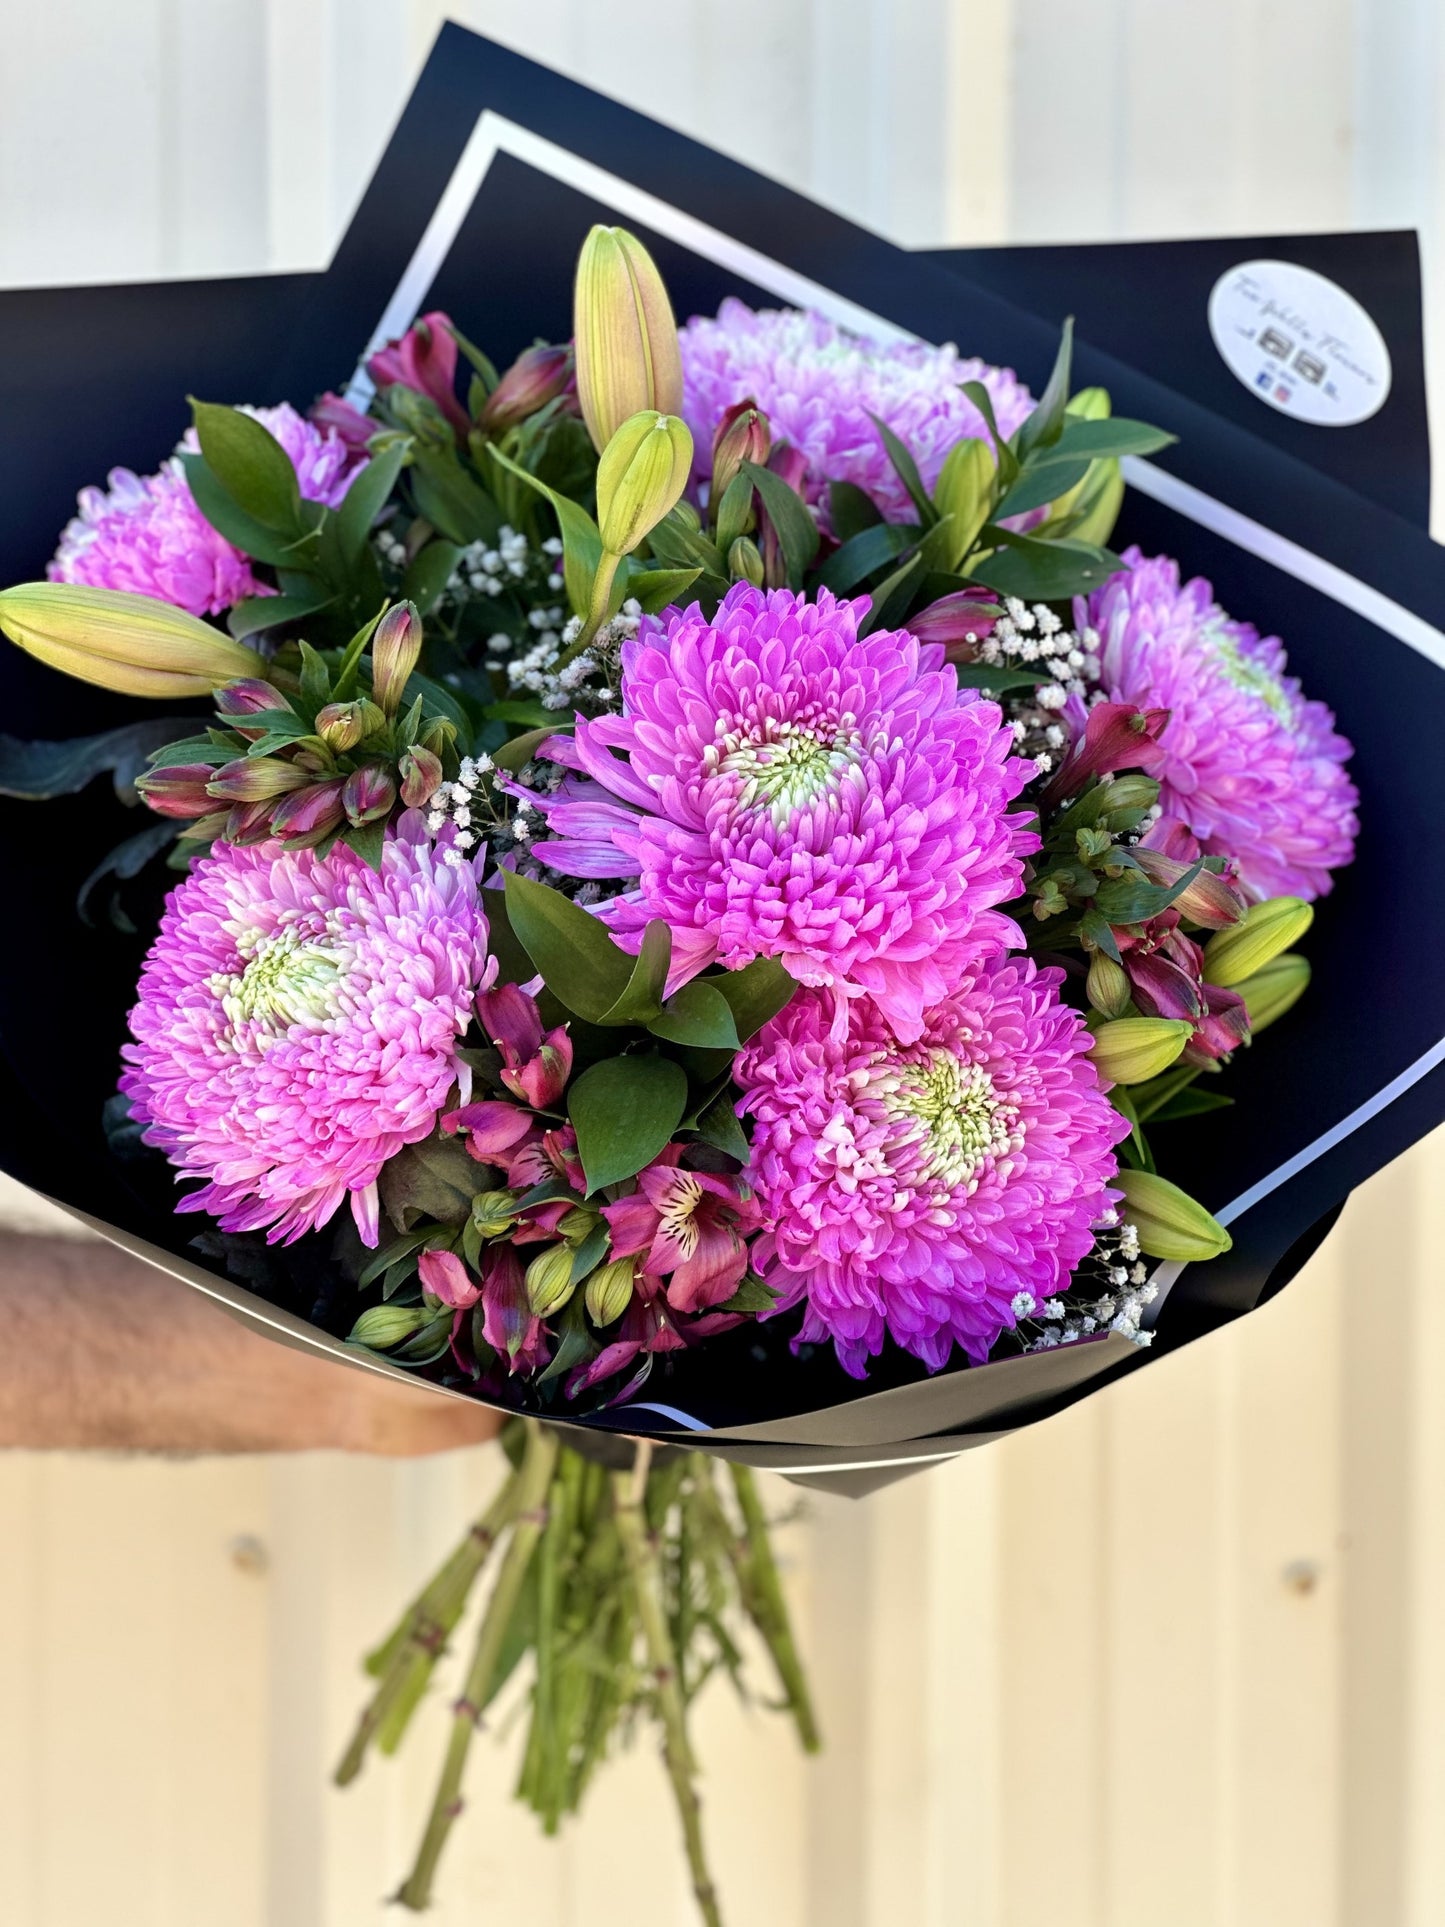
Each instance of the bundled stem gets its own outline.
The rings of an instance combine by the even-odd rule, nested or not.
[[[768,1646],[804,1749],[812,1754],[820,1750],[822,1743],[803,1666],[799,1657],[764,1514],[752,1470],[735,1462],[731,1467],[733,1483],[744,1525],[746,1560],[739,1568],[739,1580],[745,1603]]]
[[[633,1472],[612,1474],[616,1518],[636,1595],[643,1637],[653,1675],[657,1706],[663,1728],[663,1752],[680,1817],[695,1896],[706,1927],[723,1927],[716,1892],[707,1864],[701,1825],[700,1803],[694,1782],[695,1765],[687,1737],[685,1710],[675,1653],[664,1610],[657,1548],[646,1528],[644,1502],[652,1452],[651,1443],[639,1442]]]

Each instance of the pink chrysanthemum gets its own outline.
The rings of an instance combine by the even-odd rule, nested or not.
[[[1124,555],[1126,567],[1076,610],[1099,633],[1103,689],[1110,700],[1170,710],[1162,735],[1161,804],[1167,816],[1181,820],[1206,854],[1227,856],[1236,864],[1242,889],[1255,900],[1287,893],[1311,900],[1331,889],[1331,872],[1352,859],[1358,794],[1343,766],[1353,750],[1322,703],[1305,700],[1297,680],[1287,675],[1284,644],[1228,617],[1216,604],[1210,583],[1199,577],[1181,585],[1178,565],[1167,557],[1145,558],[1136,547]]]
[[[777,957],[800,982],[870,992],[902,1037],[918,1036],[925,1012],[979,955],[1020,941],[1015,924],[993,907],[1020,893],[1023,856],[1037,846],[1008,808],[1032,770],[1011,754],[1012,736],[996,705],[959,688],[939,649],[899,631],[857,635],[867,604],[734,585],[710,621],[696,605],[649,624],[623,651],[623,715],[578,722],[575,738],[552,738],[546,753],[584,774],[540,802],[558,839],[535,846],[543,861],[573,876],[638,878],[637,887],[601,910],[620,940],[635,947],[648,920],[661,917],[673,931],[674,983],[716,961],[736,969],[761,956]]]
[[[734,1073],[754,1122],[751,1175],[769,1229],[752,1244],[752,1263],[788,1304],[807,1300],[800,1341],[832,1339],[843,1367],[857,1377],[888,1335],[936,1371],[957,1343],[975,1363],[986,1359],[1000,1332],[1065,1285],[1113,1197],[1114,1146],[1129,1130],[1100,1088],[1083,1022],[1056,994],[1062,973],[1013,956],[979,965],[930,1011],[920,1037],[900,1045],[871,1002],[853,1003],[841,1036],[828,995],[803,991],[741,1052]]]
[[[106,489],[87,487],[78,495],[79,513],[66,527],[48,571],[50,579],[153,596],[200,616],[218,615],[247,596],[270,592],[256,578],[248,558],[208,524],[194,501],[180,462],[172,457],[154,476],[141,477],[125,467],[111,470]],[[308,423],[287,404],[275,408],[246,410],[270,430],[293,460],[302,496],[335,507],[366,459],[333,430]],[[189,430],[180,447],[189,452],[199,449],[194,430]]]
[[[347,1197],[366,1243],[377,1242],[378,1176],[387,1159],[430,1133],[454,1089],[467,1094],[468,1072],[456,1053],[480,988],[488,981],[487,929],[472,868],[432,846],[416,816],[406,816],[385,844],[379,874],[342,844],[326,855],[220,843],[172,893],[141,979],[121,1085],[148,1142],[164,1150],[183,1175],[206,1179],[177,1209],[209,1212],[230,1232],[268,1228],[268,1240],[288,1242],[327,1222]]]
[[[804,486],[809,502],[826,513],[825,484],[838,479],[865,489],[889,520],[911,520],[916,512],[887,455],[872,417],[883,420],[910,449],[927,487],[933,488],[948,450],[961,438],[984,436],[986,425],[958,384],[977,380],[988,389],[1000,433],[1007,439],[1034,408],[1033,397],[1011,372],[959,354],[955,347],[908,342],[882,343],[847,333],[818,313],[795,310],[753,310],[729,297],[714,318],[695,317],[680,331],[685,415],[701,459],[706,459],[716,427],[729,407],[749,399],[768,415],[775,441],[786,441],[800,450],[809,464]]]

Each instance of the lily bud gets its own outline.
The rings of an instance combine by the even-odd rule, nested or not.
[[[1086,984],[1088,998],[1093,1007],[1109,1018],[1120,1019],[1128,1008],[1132,995],[1130,981],[1122,966],[1101,950],[1096,950],[1091,959]]]
[[[556,399],[576,392],[575,360],[571,345],[537,346],[525,350],[502,376],[483,407],[478,424],[485,434],[497,438]]]
[[[318,841],[346,819],[341,797],[343,784],[339,779],[326,783],[313,785],[283,798],[271,812],[272,833],[283,840],[295,844]]]
[[[1174,899],[1171,908],[1193,923],[1218,931],[1238,924],[1244,915],[1244,900],[1223,875],[1203,868]],[[1138,863],[1151,882],[1168,887],[1178,883],[1194,865],[1170,858],[1159,851],[1142,844],[1133,851]]]
[[[597,225],[589,232],[578,258],[574,295],[574,330],[579,407],[595,447],[601,452],[624,423],[643,410],[678,415],[683,401],[682,370],[676,325],[662,278],[646,249],[625,229]]]
[[[136,787],[149,808],[161,815],[172,818],[189,819],[205,816],[214,810],[215,805],[207,786],[214,773],[210,765],[173,765],[147,772],[136,779]]]
[[[764,580],[764,565],[761,552],[752,538],[744,535],[734,539],[729,548],[727,559],[731,578],[736,581],[745,581],[756,587],[762,588]]]
[[[240,758],[215,770],[207,787],[210,797],[236,802],[250,803],[275,798],[306,786],[310,780],[305,771],[277,757]]]
[[[371,645],[373,699],[389,717],[399,708],[406,685],[420,658],[423,636],[421,619],[414,603],[405,601],[395,605],[383,615],[373,635]]]
[[[528,1265],[525,1275],[525,1285],[528,1302],[534,1315],[545,1318],[561,1308],[570,1298],[574,1289],[571,1277],[573,1254],[570,1248],[564,1244],[551,1246]]]
[[[479,1193],[472,1201],[472,1222],[483,1239],[497,1238],[509,1235],[515,1228],[515,1208],[519,1193],[504,1189]]]
[[[1120,1169],[1114,1181],[1125,1194],[1123,1213],[1137,1230],[1141,1249],[1150,1256],[1186,1262],[1203,1262],[1231,1249],[1231,1235],[1205,1208],[1172,1183],[1150,1172]]]
[[[316,719],[316,732],[331,750],[339,754],[351,750],[386,726],[386,717],[377,704],[367,699],[360,699],[351,702],[326,704],[318,713]]]
[[[215,692],[215,708],[231,729],[248,741],[255,741],[270,732],[265,717],[278,713],[291,714],[295,713],[287,698],[270,683],[254,678],[249,678],[223,686]],[[240,719],[254,717],[263,719],[253,725]]]
[[[1235,986],[1236,993],[1243,999],[1248,1016],[1251,1038],[1286,1014],[1302,996],[1310,981],[1311,967],[1307,958],[1297,954],[1278,955],[1255,973]]]
[[[1291,947],[1309,930],[1314,916],[1312,905],[1294,896],[1283,896],[1251,905],[1237,924],[1211,938],[1204,950],[1203,979],[1208,983],[1226,987],[1239,986]]]
[[[35,659],[63,673],[116,692],[164,700],[207,694],[239,679],[260,678],[265,667],[257,653],[169,603],[154,598],[75,584],[45,582],[21,584],[0,593],[0,630]]]
[[[1111,1083],[1128,1085],[1144,1082],[1162,1072],[1175,1062],[1193,1035],[1193,1026],[1189,1021],[1149,1017],[1117,1018],[1102,1024],[1095,1033],[1089,1056],[1102,1077]]]
[[[751,401],[743,401],[730,408],[722,417],[714,434],[709,502],[716,505],[746,461],[764,467],[769,459],[772,443],[768,417]]]
[[[592,1324],[600,1328],[613,1323],[623,1315],[632,1299],[634,1278],[638,1262],[637,1255],[612,1260],[601,1266],[588,1277],[585,1290],[585,1307]]]
[[[443,769],[439,758],[430,751],[419,746],[405,752],[400,759],[401,799],[408,808],[423,808],[441,784]]]
[[[692,435],[679,417],[644,410],[628,419],[609,440],[599,460],[596,483],[599,528],[604,549],[613,555],[628,555],[677,502],[690,476],[693,452]]]
[[[341,802],[348,820],[356,827],[384,818],[389,814],[396,799],[396,785],[390,773],[380,765],[370,765],[355,771],[346,778],[342,791]]]

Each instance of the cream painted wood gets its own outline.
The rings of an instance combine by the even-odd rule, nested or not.
[[[1441,1141],[1419,1148],[1352,1203],[1340,1231],[1288,1293],[1253,1319],[1015,1439],[855,1505],[816,1497],[786,1539],[830,1750],[806,1769],[774,1722],[715,1693],[703,1718],[708,1817],[732,1921],[788,1927],[1433,1927],[1445,1912],[1445,1407],[1435,1385],[1445,1334],[1437,1255],[1445,1235]],[[416,1467],[316,1459],[170,1464],[13,1456],[0,1462],[0,1921],[35,1927],[355,1927],[399,1874],[426,1803],[446,1699],[429,1702],[414,1744],[340,1796],[325,1781],[360,1697],[357,1657],[482,1500],[496,1467],[481,1454]],[[1431,0],[1100,0],[673,0],[472,0],[456,16],[688,128],[886,232],[917,241],[1237,231],[1420,220],[1438,288],[1441,28]],[[0,284],[318,265],[342,227],[445,9],[431,0],[0,0]],[[684,1927],[690,1916],[660,1771],[641,1751],[599,1783],[587,1819],[554,1848],[506,1798],[517,1746],[483,1735],[436,1919],[562,1927]]]

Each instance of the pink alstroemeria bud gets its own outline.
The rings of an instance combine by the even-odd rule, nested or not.
[[[406,685],[419,660],[423,641],[423,631],[420,615],[413,603],[405,601],[395,605],[383,615],[373,635],[371,646],[372,691],[375,701],[389,717],[400,707]]]
[[[428,397],[440,410],[460,437],[466,438],[471,424],[454,391],[458,350],[448,316],[434,310],[416,321],[406,333],[369,357],[366,369],[379,388],[398,384]]]
[[[713,439],[710,501],[715,505],[738,474],[744,461],[763,467],[768,462],[772,447],[771,428],[767,417],[750,398],[736,404],[725,412],[718,424]]]
[[[477,1014],[488,1037],[495,1043],[503,1056],[502,1083],[534,1110],[550,1109],[558,1103],[570,1075],[573,1061],[572,1044],[565,1025],[557,1027],[544,1038],[537,1003],[517,986],[508,984],[478,995]]]
[[[1166,755],[1158,740],[1169,720],[1170,710],[1163,708],[1142,709],[1129,703],[1102,702],[1090,709],[1083,738],[1077,741],[1045,791],[1045,801],[1053,801],[1075,793],[1090,776],[1106,776],[1120,770],[1139,770],[1154,776],[1162,771]]]
[[[485,1340],[499,1355],[508,1359],[512,1370],[526,1369],[525,1359],[542,1341],[542,1321],[532,1312],[522,1266],[514,1251],[509,1246],[496,1246],[490,1251],[482,1285],[483,1335]]]
[[[248,803],[274,798],[304,787],[310,780],[305,771],[276,757],[262,756],[235,760],[214,771],[207,790],[211,797],[228,801]]]
[[[534,346],[524,351],[503,375],[482,409],[478,424],[485,434],[496,438],[559,398],[569,398],[576,413],[576,379],[574,354],[570,344]]]
[[[372,437],[381,431],[381,425],[354,407],[341,396],[329,391],[322,395],[309,411],[310,420],[319,427],[330,430],[349,447],[359,451],[365,450]]]
[[[226,840],[243,846],[259,844],[269,839],[273,833],[271,823],[273,803],[270,799],[261,802],[233,805],[226,819],[224,832]]]
[[[440,759],[428,749],[418,746],[405,752],[400,759],[401,800],[409,808],[422,808],[430,800],[442,781],[443,769]]]
[[[1244,900],[1223,875],[1202,868],[1170,906],[1191,922],[1212,929],[1223,929],[1237,923],[1245,913]],[[1173,886],[1194,866],[1177,861],[1157,850],[1141,845],[1135,848],[1134,855],[1145,875],[1156,885]]]
[[[137,779],[136,787],[149,808],[162,816],[181,819],[194,819],[209,814],[215,810],[215,800],[208,791],[208,784],[214,772],[208,764],[174,765],[149,771]]]
[[[349,821],[358,827],[389,815],[396,798],[396,785],[390,773],[380,765],[369,765],[355,771],[346,778],[342,793],[342,806]]]
[[[345,820],[342,798],[343,782],[336,779],[297,792],[283,799],[272,812],[272,828],[275,835],[284,841],[295,844],[318,841]]]
[[[259,679],[248,678],[222,686],[214,692],[215,707],[228,726],[248,741],[258,740],[269,732],[269,727],[264,720],[256,724],[249,724],[240,719],[254,717],[264,718],[268,713],[294,714],[293,707],[284,695],[270,683]]]
[[[418,1259],[418,1271],[423,1290],[451,1310],[458,1311],[470,1309],[482,1296],[481,1282],[473,1278],[460,1257],[449,1251],[424,1251]]]
[[[988,638],[1002,613],[1002,601],[986,589],[952,591],[908,618],[908,631],[921,642],[943,645],[948,660],[956,662],[971,660],[978,654],[974,645]]]

